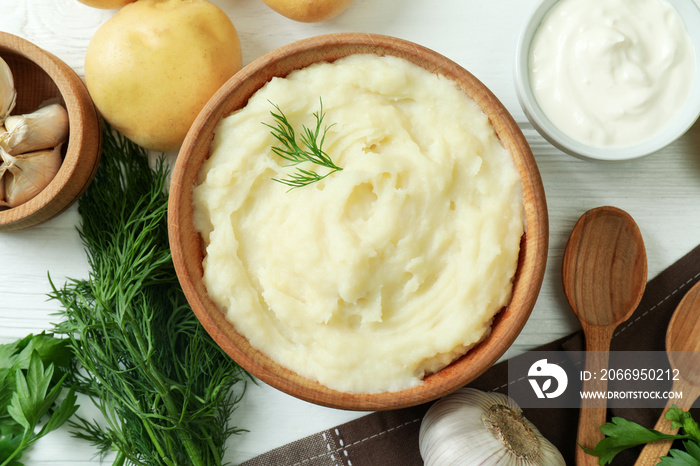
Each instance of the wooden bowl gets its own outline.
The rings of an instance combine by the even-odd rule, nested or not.
[[[347,33],[315,37],[296,42],[271,52],[250,64],[230,79],[211,99],[196,119],[185,140],[175,165],[170,192],[169,229],[172,254],[177,273],[188,300],[199,319],[218,344],[243,367],[261,380],[282,391],[304,400],[329,407],[357,410],[387,410],[416,405],[436,399],[451,392],[475,379],[499,359],[521,331],[533,308],[543,279],[548,247],[548,221],[545,197],[540,175],[531,151],[520,129],[505,108],[486,87],[462,67],[433,51],[403,40],[379,35]],[[490,335],[465,355],[437,373],[427,376],[419,386],[402,391],[371,394],[353,394],[335,391],[303,377],[281,366],[253,347],[238,333],[208,296],[202,280],[203,244],[193,225],[192,191],[203,163],[208,156],[215,127],[223,117],[244,106],[251,95],[273,77],[283,77],[293,70],[303,68],[317,61],[331,61],[355,53],[370,53],[400,57],[455,81],[487,114],[504,146],[512,155],[523,182],[526,231],[521,240],[521,248],[511,303],[495,317]]]
[[[17,101],[13,114],[29,113],[37,109],[40,103],[48,99],[58,98],[67,110],[69,117],[69,138],[64,146],[63,162],[57,174],[47,187],[32,199],[11,209],[0,210],[0,231],[12,231],[30,227],[50,219],[62,212],[77,200],[94,177],[100,159],[101,133],[100,119],[84,84],[78,75],[65,63],[52,54],[21,38],[7,33],[0,32],[0,55],[7,63],[12,71],[17,93]]]

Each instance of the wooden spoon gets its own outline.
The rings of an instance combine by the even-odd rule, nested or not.
[[[671,429],[671,421],[665,418],[666,411],[674,404],[680,409],[689,410],[700,394],[700,281],[689,290],[680,302],[671,319],[666,336],[666,347],[671,367],[678,370],[678,377],[673,383],[671,391],[682,392],[683,398],[668,400],[661,416],[655,425],[654,429],[666,434],[674,434],[678,429]],[[666,455],[672,445],[672,440],[648,443],[643,449],[635,464],[639,466],[655,465],[659,463],[659,458]]]
[[[618,208],[606,206],[587,211],[577,222],[571,234],[564,253],[562,271],[564,290],[569,303],[582,325],[586,342],[585,370],[595,373],[607,368],[610,344],[615,328],[630,317],[638,305],[646,285],[647,273],[646,253],[641,233],[631,216]],[[579,445],[592,448],[604,437],[599,428],[606,422],[606,403],[604,399],[582,399],[577,440]],[[607,391],[607,381],[595,376],[583,382],[582,391]],[[576,451],[577,465],[597,465],[599,460],[578,447]]]

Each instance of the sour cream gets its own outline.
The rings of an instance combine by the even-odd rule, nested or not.
[[[206,244],[203,279],[209,295],[236,328],[257,349],[298,374],[343,392],[366,393],[402,390],[419,384],[425,374],[438,371],[488,335],[493,317],[510,300],[523,228],[522,183],[510,153],[502,146],[488,118],[475,103],[451,81],[394,56],[354,55],[331,63],[319,63],[271,81],[247,101],[246,107],[219,122],[209,158],[204,164],[194,191],[195,224]],[[294,128],[314,127],[313,113],[318,112],[321,98],[328,128],[323,148],[341,170],[316,183],[292,190],[276,181],[296,170],[271,150],[278,142],[263,123],[274,124],[270,112],[276,103]]]
[[[530,51],[530,82],[537,102],[549,120],[563,132],[577,141],[600,147],[622,147],[639,143],[659,132],[680,112],[690,94],[693,83],[698,79],[692,41],[677,11],[665,0],[561,0],[555,4],[546,16],[534,37]]]

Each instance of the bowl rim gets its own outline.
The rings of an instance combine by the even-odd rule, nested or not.
[[[176,159],[171,181],[168,218],[171,251],[176,271],[185,295],[197,317],[216,342],[241,366],[259,379],[284,392],[303,400],[328,407],[353,410],[386,410],[418,405],[441,397],[467,384],[496,362],[520,333],[533,308],[542,283],[547,256],[549,226],[543,185],[533,154],[522,133],[512,117],[486,86],[461,66],[434,51],[405,40],[383,35],[363,33],[341,33],[317,36],[297,41],[272,51],[252,62],[231,78],[212,98],[195,120]],[[201,240],[193,225],[192,190],[197,180],[202,163],[208,156],[214,128],[222,117],[245,105],[249,96],[273,76],[284,76],[293,70],[307,66],[316,61],[332,61],[340,57],[368,51],[375,54],[400,56],[420,65],[419,55],[430,61],[424,68],[443,75],[458,83],[483,109],[487,106],[493,110],[487,112],[499,138],[512,154],[523,182],[525,226],[511,303],[495,317],[491,332],[485,339],[456,361],[434,374],[427,376],[419,386],[400,391],[375,393],[345,393],[330,389],[282,367],[248,344],[207,295],[202,280],[202,251]],[[284,66],[294,59],[298,65],[290,69]],[[235,103],[226,98],[229,94],[235,96]],[[474,87],[466,89],[460,80]]]
[[[31,227],[49,220],[68,209],[82,194],[95,176],[101,155],[102,127],[100,117],[84,84],[76,72],[56,56],[33,43],[16,35],[0,31],[0,56],[11,54],[30,61],[39,68],[51,79],[58,90],[69,116],[69,135],[62,162],[58,172],[47,186],[33,198],[18,206],[0,211],[0,231],[15,231]]]
[[[529,14],[518,37],[515,56],[514,79],[516,94],[521,107],[527,118],[536,130],[551,144],[562,151],[579,159],[605,161],[623,161],[639,158],[657,152],[675,141],[689,130],[700,116],[700,79],[695,79],[691,93],[684,106],[673,121],[650,138],[629,146],[611,147],[602,147],[589,145],[575,139],[561,131],[545,114],[537,103],[530,85],[529,64],[529,54],[532,41],[544,18],[559,0],[542,0]],[[696,76],[700,76],[700,7],[692,0],[663,0],[670,4],[679,14],[691,39],[695,56]]]

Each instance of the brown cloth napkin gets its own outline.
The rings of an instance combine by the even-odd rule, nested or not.
[[[281,447],[247,461],[240,466],[364,466],[368,465],[391,466],[419,466],[423,464],[418,447],[418,434],[421,420],[430,404],[400,410],[376,412]],[[631,318],[616,330],[611,347],[611,351],[665,351],[665,336],[667,327],[674,310],[687,290],[700,280],[700,245],[649,282],[639,306]],[[558,447],[569,465],[575,465],[576,435],[579,409],[550,409],[523,409],[525,416],[534,423],[543,434]],[[507,393],[508,383],[508,369],[506,361],[495,365],[468,386],[479,389]],[[608,417],[619,416],[651,428],[662,412],[661,408],[642,409],[608,409]],[[581,331],[535,349],[539,351],[581,351],[585,348]],[[632,465],[642,448],[621,452],[612,465]],[[693,409],[694,418],[698,420],[697,405]]]

